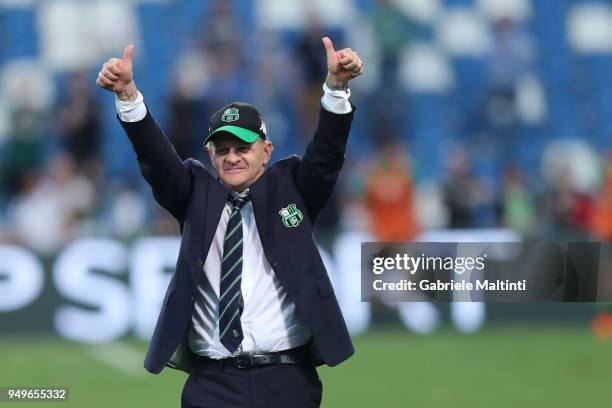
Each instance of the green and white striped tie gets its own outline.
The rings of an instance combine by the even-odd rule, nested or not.
[[[240,319],[242,311],[241,286],[243,255],[243,238],[241,209],[251,197],[236,197],[230,196],[229,200],[234,206],[228,222],[223,249],[223,257],[221,265],[219,308],[219,335],[221,343],[233,354],[243,340],[243,334]]]

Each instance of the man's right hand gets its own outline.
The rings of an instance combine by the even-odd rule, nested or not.
[[[115,93],[120,100],[134,102],[137,97],[137,90],[133,79],[132,60],[132,56],[134,45],[128,45],[124,51],[123,59],[112,58],[104,63],[96,81],[97,85],[107,90]]]

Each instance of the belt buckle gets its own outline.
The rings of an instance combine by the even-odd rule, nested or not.
[[[236,358],[236,367],[240,369],[251,368],[253,364],[251,355],[238,355]]]

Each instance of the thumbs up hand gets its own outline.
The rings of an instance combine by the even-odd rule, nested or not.
[[[96,81],[96,84],[106,90],[116,93],[119,100],[131,101],[135,101],[137,96],[137,92],[135,84],[133,80],[132,57],[134,45],[128,45],[124,51],[123,59],[112,58],[104,63]]]
[[[327,57],[328,74],[327,79],[328,84],[330,84],[341,86],[346,85],[348,81],[362,74],[364,70],[363,64],[357,53],[350,48],[346,48],[336,52],[331,41],[328,37],[323,37],[322,40],[326,51]]]

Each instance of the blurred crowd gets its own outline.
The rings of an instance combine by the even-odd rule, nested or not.
[[[276,148],[273,159],[303,151],[315,122],[326,68],[321,36],[331,34],[338,44],[358,50],[370,72],[354,82],[352,99],[357,107],[354,135],[339,184],[316,229],[320,240],[327,244],[342,230],[367,230],[380,241],[412,240],[423,230],[450,228],[510,228],[528,239],[612,240],[612,151],[587,136],[569,138],[555,134],[554,118],[547,115],[547,107],[556,102],[536,79],[546,51],[533,35],[528,18],[518,18],[511,13],[486,20],[489,45],[479,58],[459,58],[460,64],[439,64],[439,55],[421,45],[431,34],[423,16],[390,0],[367,1],[367,8],[358,12],[350,28],[332,26],[313,10],[308,11],[299,30],[250,28],[252,36],[246,38],[237,2],[212,1],[185,41],[179,42],[163,79],[141,66],[153,58],[145,46],[136,60],[136,80],[181,158],[196,157],[210,167],[202,143],[210,113],[232,100],[252,101],[264,115]],[[29,84],[15,85],[21,97],[0,117],[0,240],[26,246],[49,256],[75,238],[92,235],[117,237],[127,240],[146,234],[178,234],[178,226],[157,205],[135,169],[135,156],[123,152],[130,147],[125,139],[120,150],[109,134],[118,132],[112,97],[95,88],[96,63],[63,73],[53,82],[52,103],[42,104],[41,88]],[[462,47],[460,39],[442,33],[437,41],[452,43],[455,51]],[[112,55],[100,55],[100,62],[111,56],[120,57],[121,48]],[[447,68],[455,79],[449,82]],[[144,35],[141,42],[153,41]]]

